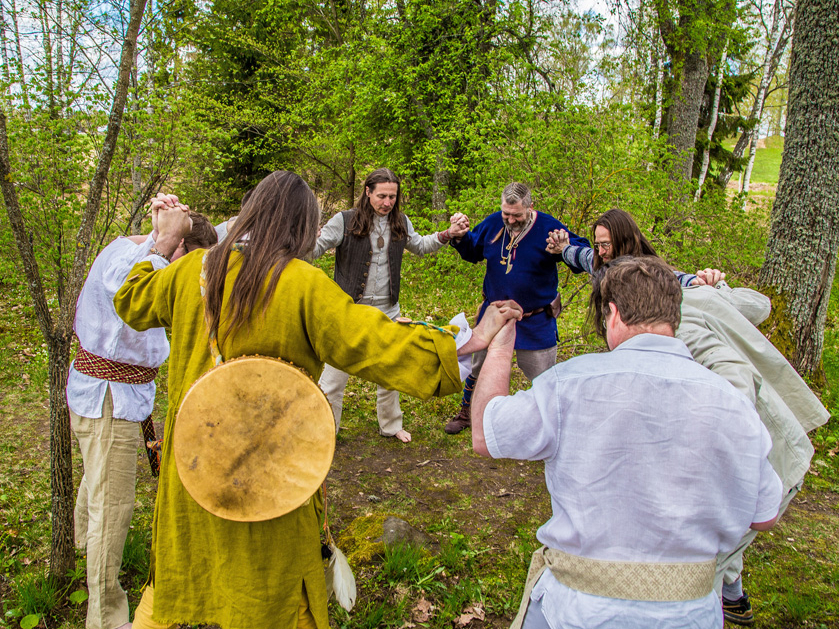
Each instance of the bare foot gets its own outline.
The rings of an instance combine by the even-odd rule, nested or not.
[[[407,443],[411,441],[411,434],[404,429],[397,432],[394,436],[396,438],[404,443]]]

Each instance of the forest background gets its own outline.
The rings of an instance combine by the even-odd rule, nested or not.
[[[404,207],[420,234],[445,227],[449,214],[464,211],[475,223],[498,208],[500,189],[514,179],[531,184],[537,209],[552,214],[585,236],[597,215],[614,206],[631,212],[663,258],[683,270],[719,266],[733,284],[757,286],[771,294],[778,314],[764,330],[807,377],[835,417],[837,359],[835,270],[837,238],[830,230],[810,231],[810,241],[825,241],[827,266],[812,307],[823,307],[815,345],[804,353],[794,320],[783,315],[788,298],[765,273],[776,237],[771,223],[795,205],[775,201],[796,194],[780,166],[784,144],[801,136],[790,132],[791,45],[799,9],[805,17],[838,8],[836,0],[739,0],[614,2],[595,12],[557,1],[442,0],[438,2],[339,0],[192,1],[1,0],[0,153],[5,211],[0,217],[0,422],[0,592],[3,626],[81,627],[84,615],[84,556],[72,549],[72,500],[82,469],[70,437],[63,387],[72,350],[72,322],[77,294],[93,256],[116,235],[142,232],[148,199],[163,189],[219,222],[236,213],[243,194],[273,169],[292,169],[307,180],[322,202],[323,220],[353,204],[368,171],[385,164],[403,177]],[[483,461],[470,454],[468,437],[447,437],[440,429],[458,400],[403,403],[415,439],[407,449],[373,435],[370,384],[352,381],[330,485],[334,526],[360,577],[360,604],[350,616],[335,608],[332,621],[339,626],[504,626],[517,605],[536,529],[550,510],[539,466]],[[839,627],[837,532],[839,431],[833,421],[812,435],[817,452],[806,490],[779,527],[752,548],[746,585],[764,626]],[[478,306],[483,272],[446,249],[434,257],[405,260],[403,310],[411,317],[438,322]],[[602,350],[583,320],[588,283],[560,268],[564,310],[558,320],[561,357]],[[135,519],[123,563],[134,602],[146,572],[154,482],[142,466]],[[386,513],[399,515],[437,537],[438,555],[369,544]],[[155,418],[166,416],[164,369]],[[807,171],[834,174],[836,170],[811,159]],[[799,177],[798,187],[830,192]],[[333,260],[328,256],[316,263],[329,272]],[[837,124],[835,97],[827,119]]]

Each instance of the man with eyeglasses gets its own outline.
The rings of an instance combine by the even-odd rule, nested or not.
[[[120,237],[107,245],[94,261],[78,299],[74,328],[80,345],[68,373],[67,396],[72,428],[82,453],[84,469],[75,507],[75,544],[87,551],[87,582],[89,594],[86,629],[109,629],[130,627],[127,597],[118,580],[124,545],[134,507],[137,449],[140,442],[140,423],[152,415],[155,393],[155,379],[158,368],[169,356],[169,344],[163,328],[137,332],[126,325],[116,313],[112,299],[136,263],[148,259],[155,268],[162,268],[194,249],[212,247],[217,241],[216,230],[207,218],[181,204],[176,196],[159,194],[151,203],[153,232],[144,236]],[[158,224],[158,213],[163,206],[175,207],[190,214],[190,231],[184,233],[172,228],[168,216]]]
[[[545,243],[550,233],[556,230],[568,231],[567,227],[551,215],[534,210],[531,192],[526,184],[515,182],[505,186],[501,196],[501,210],[490,215],[463,236],[452,241],[452,245],[466,262],[477,263],[486,260],[486,271],[483,286],[483,301],[478,316],[479,322],[490,302],[500,300],[513,299],[521,305],[525,313],[519,326],[516,341],[516,358],[518,366],[531,381],[556,363],[557,327],[552,303],[557,299],[558,276],[556,264],[564,262],[561,253],[554,254],[546,250]],[[456,434],[470,426],[470,409],[472,392],[486,354],[478,351],[472,358],[472,374],[466,379],[460,411],[443,429],[450,434]],[[570,243],[588,248],[588,240],[570,232]]]

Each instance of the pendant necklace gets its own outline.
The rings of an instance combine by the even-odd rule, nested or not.
[[[512,270],[515,253],[519,241],[528,230],[530,223],[529,219],[527,225],[513,237],[511,233],[511,242],[505,246],[504,243],[508,230],[506,226],[502,235],[501,252],[501,257],[500,264],[507,267],[504,274],[509,274]]]
[[[377,244],[379,249],[383,249],[385,244],[384,233],[384,225],[380,230],[377,226],[376,231],[378,235]]]

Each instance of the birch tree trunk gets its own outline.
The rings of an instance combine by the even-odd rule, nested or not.
[[[61,296],[57,316],[53,318],[30,237],[30,230],[38,230],[38,225],[26,225],[19,204],[11,167],[5,109],[5,105],[0,102],[0,186],[39,325],[49,350],[50,401],[50,434],[52,514],[52,532],[50,562],[50,577],[59,582],[64,581],[68,572],[75,568],[75,553],[73,541],[73,493],[70,422],[66,401],[66,386],[76,304],[86,271],[94,225],[99,212],[104,181],[111,164],[126,102],[129,76],[133,61],[139,28],[146,0],[131,0],[129,19],[121,56],[118,76],[114,90],[114,98],[100,157],[90,187],[77,239],[77,247],[66,287]],[[48,26],[46,15],[42,12],[43,23]]]
[[[768,34],[769,42],[764,59],[760,84],[749,116],[750,126],[738,139],[728,163],[723,168],[717,178],[717,184],[724,189],[728,184],[734,169],[742,158],[753,136],[758,134],[768,86],[774,77],[779,63],[789,41],[792,32],[793,18],[787,19],[787,12],[792,11],[792,3],[785,8],[784,0],[777,0],[773,6],[773,22]]]
[[[8,53],[8,40],[6,32],[6,22],[5,11],[1,1],[0,4],[0,46],[2,46],[3,79],[7,85],[11,83],[10,68]]]
[[[20,83],[22,98],[25,112],[28,116],[31,111],[28,90],[23,62],[21,39],[15,0],[11,0],[11,10],[10,15],[12,22],[15,38],[16,49],[17,57],[16,61],[17,77]]]
[[[753,115],[754,125],[750,131],[749,146],[750,146],[749,157],[744,175],[741,193],[748,193],[751,174],[754,163],[767,90],[772,77],[769,70],[782,32],[782,24],[786,22],[784,13],[781,7],[783,0],[776,0],[773,9],[771,30],[769,36],[769,41],[763,64],[761,78],[755,98],[756,110]]]
[[[708,142],[703,152],[703,156],[698,179],[697,189],[694,197],[694,201],[698,201],[701,196],[702,187],[704,183],[709,165],[710,159],[710,155],[711,143],[717,122],[723,81],[725,72],[724,71],[727,58],[727,46],[722,53],[716,76],[716,86],[707,133]]]
[[[773,312],[768,328],[775,344],[784,349],[799,373],[820,377],[825,319],[839,251],[839,57],[836,53],[836,35],[839,31],[839,0],[800,0],[796,9],[790,68],[790,88],[784,150],[765,263],[759,277],[759,283],[773,301]]]

